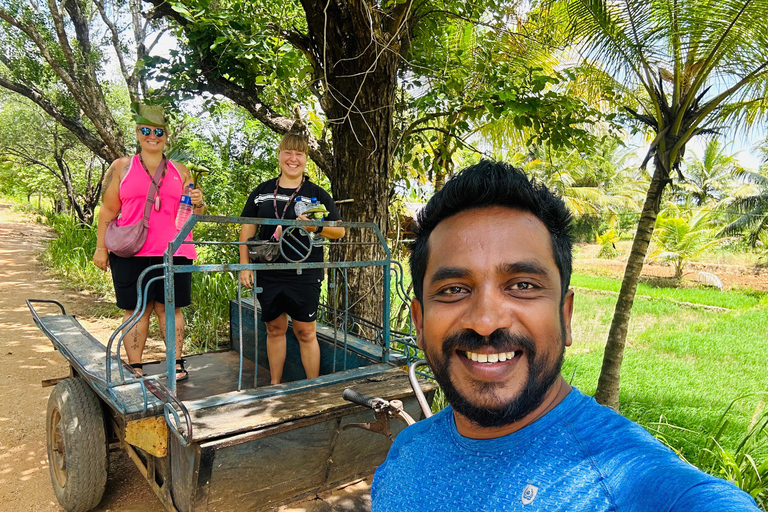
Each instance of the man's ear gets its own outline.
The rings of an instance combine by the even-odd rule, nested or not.
[[[411,303],[411,310],[412,320],[416,330],[417,340],[417,344],[420,349],[424,351],[423,336],[423,312],[421,302],[417,299],[413,299]]]
[[[569,289],[563,301],[562,310],[563,329],[565,333],[565,346],[571,346],[572,342],[571,327],[571,322],[574,306],[574,291]]]

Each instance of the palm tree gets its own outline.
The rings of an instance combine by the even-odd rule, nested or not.
[[[588,158],[577,149],[564,149],[556,150],[540,147],[534,149],[529,160],[523,164],[523,169],[532,174],[565,201],[566,205],[576,218],[589,217],[617,218],[620,212],[639,207],[642,202],[643,187],[648,183],[640,176],[635,177],[623,166],[624,156],[616,139],[606,138],[602,144],[596,145]]]
[[[768,165],[764,165],[759,172],[744,170],[739,175],[740,179],[752,185],[752,192],[745,195],[737,196],[729,201],[726,207],[726,213],[735,215],[735,219],[725,226],[720,233],[726,235],[746,233],[749,244],[754,247],[761,238],[761,234],[768,233]]]
[[[685,264],[705,251],[722,243],[726,239],[714,237],[716,230],[713,223],[713,210],[707,206],[691,209],[684,209],[675,204],[671,204],[658,214],[653,240],[657,248],[648,255],[650,259],[673,261],[675,268],[675,277],[678,281],[682,279]]]
[[[721,200],[733,181],[743,169],[735,156],[726,154],[722,143],[715,137],[711,137],[708,142],[701,160],[695,155],[687,163],[685,173],[686,181],[673,184],[672,189],[674,196],[686,203],[691,198],[696,206],[702,206],[710,202],[716,202]]]
[[[643,165],[652,160],[654,168],[613,316],[595,397],[601,403],[618,409],[620,372],[629,321],[638,282],[661,203],[662,193],[675,176],[681,179],[680,166],[688,143],[697,135],[716,133],[726,123],[740,124],[763,118],[766,112],[765,86],[768,81],[768,33],[764,27],[764,18],[768,8],[768,0],[627,0],[620,2],[605,0],[551,0],[552,6],[564,8],[583,57],[604,70],[621,86],[619,93],[624,102],[624,107],[636,124],[651,133],[653,138]]]

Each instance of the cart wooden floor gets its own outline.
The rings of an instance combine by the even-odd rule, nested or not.
[[[194,400],[237,390],[240,359],[238,352],[229,350],[186,357],[186,368],[189,374],[189,378],[183,381],[177,382],[176,396],[183,401]],[[242,389],[253,388],[254,370],[254,362],[243,357]],[[165,360],[151,362],[145,362],[143,368],[146,376],[165,374],[166,368]],[[260,365],[258,369],[257,387],[269,386],[271,380],[269,369]]]

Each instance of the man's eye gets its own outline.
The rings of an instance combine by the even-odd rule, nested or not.
[[[511,288],[517,290],[532,290],[536,288],[537,287],[533,284],[529,282],[516,282],[511,285]]]
[[[456,295],[464,292],[464,288],[463,288],[459,286],[452,286],[441,289],[438,293],[438,295],[448,296],[452,295]]]

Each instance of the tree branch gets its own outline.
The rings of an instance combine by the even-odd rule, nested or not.
[[[17,93],[31,100],[36,104],[62,126],[71,132],[90,150],[101,158],[110,163],[121,155],[115,155],[105,143],[105,142],[91,132],[78,120],[66,116],[47,98],[38,90],[26,85],[15,82],[0,74],[0,86]]]
[[[305,34],[295,31],[285,30],[275,23],[269,23],[266,25],[295,48],[303,53],[305,57],[309,60],[313,70],[313,77],[319,80],[323,75],[323,70],[322,65],[317,56],[313,51],[309,37]]]
[[[212,94],[219,94],[227,97],[246,110],[255,118],[270,129],[279,134],[284,134],[289,131],[294,121],[293,117],[281,116],[269,106],[264,104],[252,90],[247,90],[231,81],[218,75],[205,70],[211,68],[211,62],[206,66],[206,59],[200,59],[201,70],[208,80],[200,86]],[[329,174],[332,168],[332,155],[325,141],[318,140],[309,134],[309,156],[325,174]]]
[[[78,103],[82,96],[78,94],[79,88],[75,87],[74,81],[71,75],[53,57],[48,47],[39,32],[31,26],[22,24],[4,9],[0,8],[0,19],[2,19],[23,32],[35,43],[42,56],[72,93]]]
[[[121,72],[127,84],[131,101],[138,101],[137,88],[134,73],[129,73],[120,46],[119,34],[116,25],[108,17],[104,5],[103,0],[96,0],[95,3],[103,21],[107,26],[111,36],[111,42],[116,54]],[[137,53],[137,61],[140,57]]]
[[[293,118],[289,116],[282,116],[261,101],[257,92],[251,89],[247,90],[241,86],[222,76],[218,65],[208,53],[207,48],[195,47],[194,57],[197,61],[198,68],[206,78],[206,82],[198,84],[200,88],[210,93],[224,95],[246,110],[255,118],[267,127],[277,133],[283,134],[288,132],[293,123]],[[326,175],[330,175],[333,167],[333,154],[325,141],[319,140],[309,133],[309,156]],[[148,18],[155,18],[160,16],[172,19],[184,29],[190,24],[185,18],[171,8],[169,3],[165,0],[147,0],[155,6],[153,12],[149,13]]]
[[[61,46],[62,52],[66,61],[73,76],[78,76],[79,72],[77,63],[74,57],[73,52],[68,40],[61,10],[60,11],[54,0],[48,0],[48,6],[50,11],[58,41]],[[26,30],[25,32],[32,37]]]
[[[94,70],[89,66],[85,73],[70,74],[59,61],[55,59],[42,35],[31,25],[23,24],[4,9],[0,8],[0,18],[20,30],[32,40],[39,50],[42,56],[62,82],[85,114],[93,123],[101,139],[96,145],[90,138],[83,139],[83,143],[100,156],[108,155],[109,162],[121,156],[124,150],[122,134],[105,102],[102,91],[96,80]],[[53,108],[62,119],[63,115],[58,110],[41,92],[20,84],[15,84],[6,79],[7,84],[12,84],[20,90],[10,86],[3,86],[30,98],[49,114]],[[60,28],[59,24],[63,22],[53,0],[48,0],[56,26],[57,34]],[[67,38],[67,34],[63,31],[63,39],[59,41],[63,53],[68,54],[67,61],[73,59]],[[92,137],[91,133],[83,128],[79,121],[70,120],[81,127],[72,131],[79,138],[84,130]],[[79,70],[73,60],[70,66],[71,70]],[[77,27],[83,22],[73,20],[73,24]],[[83,83],[77,81],[81,74]],[[79,38],[85,36],[80,33]]]

